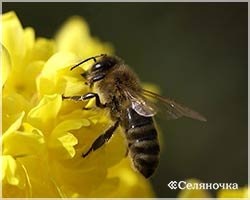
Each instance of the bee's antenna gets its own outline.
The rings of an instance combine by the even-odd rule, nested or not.
[[[99,54],[101,55],[94,56],[86,59],[80,62],[72,67],[71,68],[70,70],[72,70],[82,64],[92,59],[96,62],[96,58],[106,56],[106,54]]]

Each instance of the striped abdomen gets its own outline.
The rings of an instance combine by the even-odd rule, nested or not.
[[[158,165],[159,159],[159,153],[160,149],[157,137],[157,133],[152,117],[145,117],[140,115],[136,113],[133,109],[129,108],[127,111],[128,117],[128,121],[126,127],[126,136],[128,141],[128,145],[129,153],[132,159],[134,167],[142,174],[147,178],[153,174],[155,170]]]

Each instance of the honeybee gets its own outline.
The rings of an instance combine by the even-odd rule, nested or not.
[[[166,119],[175,119],[184,116],[205,122],[207,120],[200,114],[170,99],[146,90],[141,87],[139,80],[135,73],[125,64],[123,60],[117,57],[104,54],[101,54],[82,61],[71,68],[71,70],[90,60],[94,60],[94,63],[89,70],[81,75],[87,80],[86,84],[91,88],[95,88],[95,92],[90,92],[81,96],[75,96],[67,97],[63,96],[63,99],[68,99],[78,101],[84,101],[95,97],[95,105],[100,108],[108,108],[110,111],[110,116],[114,123],[102,134],[96,139],[88,150],[82,154],[82,158],[88,156],[91,152],[96,150],[104,145],[111,138],[118,126],[123,128],[128,147],[128,153],[131,158],[134,168],[142,174],[145,178],[149,178],[154,172],[158,165],[160,148],[157,135],[157,131],[153,119],[157,112],[155,105],[150,102],[148,96],[155,99],[162,103],[166,109]]]

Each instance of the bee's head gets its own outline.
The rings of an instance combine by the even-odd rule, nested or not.
[[[115,57],[111,56],[103,55],[103,57],[102,57],[97,61],[93,64],[89,72],[90,73],[103,73],[107,72],[106,73],[118,63],[118,61]]]
[[[95,61],[95,62],[88,71],[84,72],[82,75],[83,77],[87,79],[87,84],[91,86],[94,84],[92,83],[99,81],[103,79],[114,66],[120,62],[119,59],[113,56],[109,56],[105,54],[102,54],[97,56],[91,57],[79,63],[71,68],[71,70],[80,65],[92,59]],[[95,58],[99,58],[98,60]]]

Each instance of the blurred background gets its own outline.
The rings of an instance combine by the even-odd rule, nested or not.
[[[162,131],[162,149],[159,168],[151,180],[155,191],[158,197],[176,197],[178,190],[170,190],[167,185],[171,181],[180,181],[189,178],[196,178],[206,183],[237,183],[241,186],[246,186],[248,178],[248,97],[248,14],[247,3],[11,3],[3,3],[3,12],[14,10],[21,20],[24,27],[31,26],[35,28],[37,36],[42,36],[52,38],[57,30],[67,18],[73,15],[79,15],[85,18],[89,24],[93,36],[97,36],[103,41],[109,41],[114,45],[117,55],[123,58],[138,74],[142,81],[153,83],[159,86],[163,95],[171,97],[200,112],[209,120],[205,123],[185,118],[165,122],[161,119],[159,123]]]

